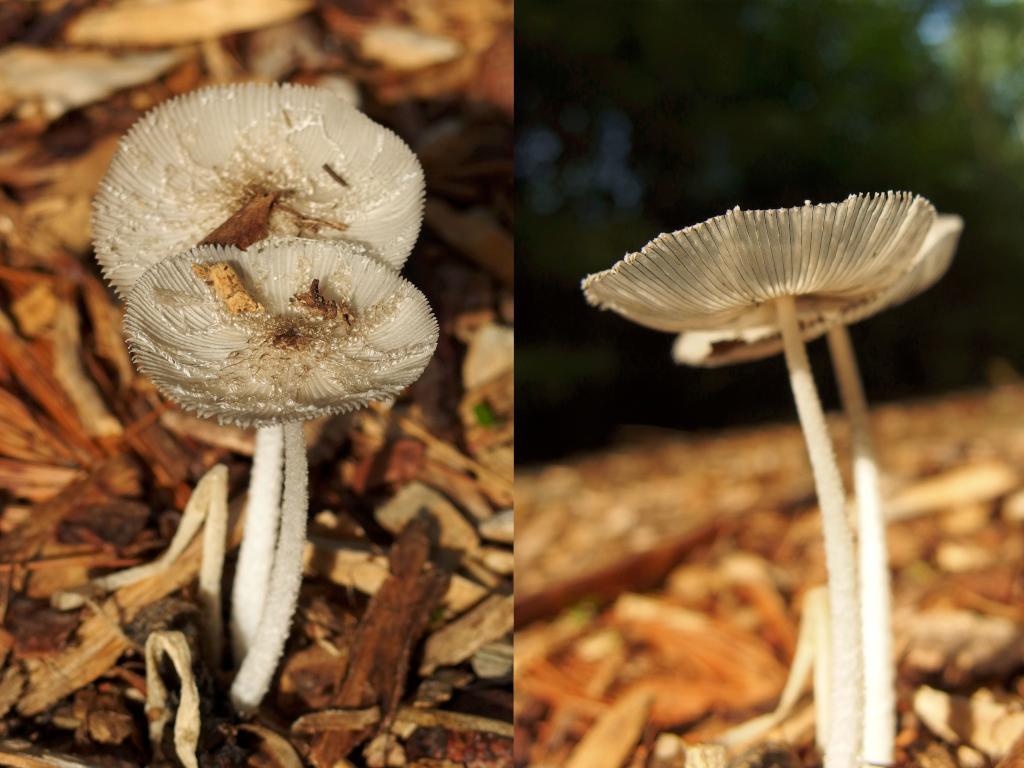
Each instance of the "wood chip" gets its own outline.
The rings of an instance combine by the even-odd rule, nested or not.
[[[0,52],[0,117],[15,108],[20,118],[40,117],[48,121],[54,120],[70,110],[102,99],[113,92],[134,85],[145,83],[173,68],[181,59],[181,53],[174,51],[114,55],[98,51],[41,49],[25,46],[10,46]]]
[[[361,709],[329,709],[304,715],[296,720],[290,728],[293,733],[308,735],[316,735],[324,731],[342,730],[347,731],[357,731],[365,729],[377,724],[381,719],[381,712],[379,706],[374,706]]]
[[[459,552],[474,552],[479,546],[479,539],[475,527],[461,515],[458,509],[441,494],[422,483],[412,482],[403,487],[395,496],[375,511],[375,517],[382,526],[393,533],[400,532],[410,520],[420,515],[426,515],[434,521],[438,528],[437,544],[443,548]]]
[[[55,376],[70,399],[87,434],[95,438],[112,438],[120,436],[123,432],[122,424],[108,409],[94,382],[84,370],[80,351],[82,343],[79,327],[79,314],[69,303],[63,303],[59,308],[54,319],[53,327],[45,336],[51,342],[53,351],[53,370]]]
[[[421,674],[428,675],[437,667],[457,664],[469,658],[482,646],[500,638],[513,629],[513,598],[509,596],[494,595],[463,616],[431,635],[426,644],[420,670]]]
[[[229,311],[233,314],[243,314],[263,311],[263,306],[251,296],[233,267],[228,262],[216,262],[208,264],[193,264],[193,272],[213,290],[214,294],[226,304]]]
[[[919,716],[929,729],[951,744],[967,743],[982,751],[991,759],[997,760],[1009,753],[1014,744],[1024,733],[1024,701],[1016,698],[999,700],[986,690],[980,690],[970,697],[952,696],[942,691],[923,685],[914,694],[914,712]]]
[[[352,588],[368,595],[374,595],[389,577],[387,559],[363,548],[332,544],[322,541],[313,541],[305,551],[305,566],[307,570],[341,586]],[[487,588],[459,574],[453,574],[442,602],[448,611],[454,614],[461,614],[483,599],[488,593]]]
[[[1017,471],[1005,462],[991,460],[971,463],[915,483],[895,494],[885,507],[889,521],[904,520],[938,510],[944,510],[975,503],[989,501],[1009,493],[1020,486],[1020,477]]]
[[[156,0],[144,3],[123,0],[115,5],[90,9],[76,18],[68,27],[64,37],[73,44],[117,46],[127,45],[150,46],[171,45],[205,40],[265,26],[299,16],[313,8],[313,0],[262,0],[258,4],[245,0]]]
[[[623,765],[632,753],[644,729],[654,698],[647,692],[634,692],[619,699],[592,727],[574,749],[566,763],[566,768],[604,768]]]
[[[380,63],[394,70],[415,70],[450,61],[459,57],[461,53],[461,47],[457,41],[447,37],[429,34],[412,27],[389,24],[375,24],[368,27],[364,32],[360,42],[360,52],[364,58]]]
[[[357,629],[344,682],[332,705],[337,708],[356,709],[379,705],[385,722],[389,722],[398,707],[404,687],[412,650],[424,632],[434,608],[439,604],[448,586],[448,573],[428,566],[430,550],[429,523],[419,517],[408,524],[392,547],[389,557],[391,575],[371,599]],[[315,739],[309,755],[311,762],[318,767],[332,766],[368,735],[362,732],[349,731],[325,733]]]

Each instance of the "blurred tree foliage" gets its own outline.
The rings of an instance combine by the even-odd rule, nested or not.
[[[767,208],[839,200],[849,193],[903,188],[925,195],[942,211],[962,214],[967,225],[952,269],[938,285],[912,302],[861,323],[853,329],[869,396],[878,401],[983,385],[994,377],[1014,375],[1024,356],[1024,4],[1004,2],[677,1],[608,2],[520,0],[517,6],[517,405],[517,452],[520,462],[543,460],[604,443],[622,423],[703,429],[794,415],[781,359],[714,370],[676,367],[669,358],[671,338],[586,306],[578,287],[581,276],[607,267],[660,232],[682,228],[735,206]],[[826,405],[836,404],[824,342],[816,342],[811,353]]]

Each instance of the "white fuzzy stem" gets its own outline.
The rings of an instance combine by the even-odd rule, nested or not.
[[[230,623],[232,648],[236,665],[241,663],[252,644],[263,611],[278,533],[280,513],[283,453],[283,429],[279,424],[258,429],[256,434],[254,455],[248,494],[244,531],[237,562],[233,586]]]
[[[855,559],[852,533],[846,519],[844,491],[832,444],[797,321],[795,302],[792,297],[782,297],[775,300],[792,390],[810,459],[821,511],[827,570],[831,634],[831,661],[829,716],[825,754],[825,768],[853,768],[858,765],[862,715],[862,662]]]
[[[308,508],[308,470],[303,430],[300,422],[284,424],[284,489],[279,533],[270,576],[269,589],[253,643],[245,657],[231,687],[230,696],[236,708],[242,712],[256,709],[268,690],[289,634],[301,583]]]
[[[849,420],[858,527],[860,593],[865,682],[864,693],[865,712],[871,715],[864,719],[862,755],[866,763],[883,766],[892,765],[894,761],[895,719],[894,666],[893,662],[891,616],[891,591],[886,540],[885,519],[880,490],[877,463],[871,437],[867,402],[849,334],[845,325],[839,325],[830,330],[828,338],[834,369],[843,405]]]

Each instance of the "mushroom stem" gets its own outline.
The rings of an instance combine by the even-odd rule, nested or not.
[[[853,537],[845,515],[844,488],[797,320],[795,302],[793,296],[783,296],[775,302],[793,394],[809,455],[821,511],[827,570],[831,634],[829,723],[817,723],[818,730],[825,728],[825,768],[853,768],[858,765],[862,714],[862,662]]]
[[[872,716],[864,718],[862,755],[867,764],[883,766],[892,765],[894,758],[895,723],[894,669],[892,654],[891,591],[886,541],[885,519],[880,492],[877,463],[871,437],[867,403],[848,329],[845,325],[838,325],[829,330],[828,341],[841,399],[849,421],[857,513],[862,637],[864,660],[864,708]]]
[[[283,450],[283,428],[278,424],[257,429],[246,511],[245,525],[234,578],[231,609],[231,640],[235,663],[240,664],[252,644],[263,610],[269,583],[280,516]]]
[[[279,533],[270,576],[269,588],[254,642],[245,657],[231,687],[230,696],[236,708],[242,712],[256,709],[269,687],[289,634],[301,584],[303,551],[305,546],[308,503],[308,468],[302,422],[292,422],[283,425],[284,457],[284,489]]]

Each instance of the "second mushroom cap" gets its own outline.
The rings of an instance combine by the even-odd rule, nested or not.
[[[417,289],[357,244],[271,237],[243,251],[233,247],[201,246],[151,266],[138,281],[127,302],[125,328],[133,358],[139,367],[167,397],[200,415],[243,426],[261,426],[349,411],[373,401],[389,401],[423,372],[437,344],[438,328],[427,301]]]

